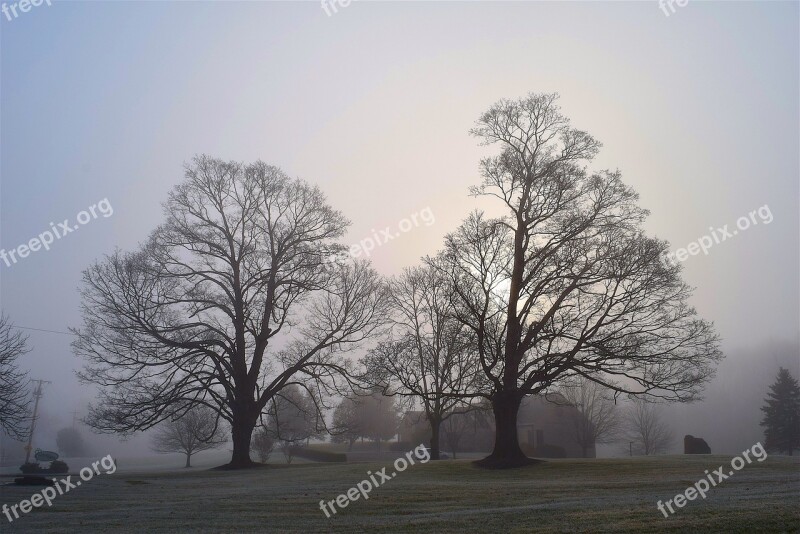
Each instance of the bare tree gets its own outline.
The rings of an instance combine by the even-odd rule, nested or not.
[[[318,435],[319,431],[317,427],[317,403],[308,395],[304,394],[302,389],[295,384],[290,384],[274,397],[268,409],[268,421],[266,427],[269,436],[280,444],[281,450],[287,459],[287,463],[291,463],[293,447],[300,443]]]
[[[357,439],[367,439],[373,441],[376,445],[377,450],[381,450],[382,442],[389,440],[397,434],[399,423],[398,407],[393,397],[384,395],[382,389],[377,387],[367,390],[356,388],[352,394],[344,398],[335,411],[331,433],[333,442],[349,442],[349,450]]]
[[[75,330],[74,352],[88,361],[80,378],[101,387],[99,402],[91,410],[88,421],[98,431],[127,433],[146,429],[174,416],[186,403],[210,406],[231,425],[233,446],[230,468],[251,467],[250,448],[253,429],[270,401],[291,382],[324,392],[350,382],[352,366],[343,354],[374,334],[383,320],[384,285],[366,262],[338,262],[323,268],[328,258],[343,247],[334,241],[342,236],[349,222],[327,204],[321,191],[261,162],[247,165],[199,156],[187,167],[185,181],[174,188],[164,206],[165,222],[154,231],[145,245],[133,253],[116,252],[84,271],[82,294],[83,328]],[[273,339],[281,334],[282,349],[273,348]]]
[[[567,403],[576,409],[570,413],[569,422],[573,428],[575,442],[581,447],[583,457],[587,456],[588,449],[593,447],[597,444],[612,443],[617,440],[620,427],[620,420],[613,395],[611,390],[583,376],[577,376],[563,385],[560,392]]]
[[[663,420],[659,405],[644,398],[633,397],[628,408],[626,427],[626,436],[632,451],[637,454],[652,455],[664,453],[674,441],[674,437],[668,426]]]
[[[268,460],[270,455],[274,449],[275,443],[268,430],[265,426],[261,425],[255,429],[250,447],[257,453],[260,463],[266,463]]]
[[[362,419],[363,437],[374,441],[379,452],[383,441],[388,441],[397,434],[399,423],[398,407],[394,398],[384,395],[379,389],[375,389],[368,395],[358,397],[359,411]]]
[[[332,428],[330,430],[332,442],[337,443],[348,443],[348,451],[352,450],[353,445],[364,433],[363,422],[360,416],[358,400],[352,396],[345,396],[335,410],[333,414]]]
[[[29,406],[30,400],[29,382],[27,373],[20,371],[17,365],[17,359],[28,352],[27,343],[27,337],[14,329],[6,315],[0,315],[0,427],[9,437],[20,440],[28,436],[30,420]]]
[[[440,425],[454,414],[471,410],[471,399],[479,395],[483,377],[469,330],[453,317],[452,292],[448,278],[430,265],[405,270],[401,276],[393,280],[390,285],[391,320],[398,339],[380,344],[371,352],[366,361],[369,372],[379,382],[383,381],[384,393],[419,399],[427,420],[431,427],[431,459],[438,460],[440,450]]]
[[[153,450],[160,453],[168,453],[179,452],[186,455],[185,468],[191,467],[191,456],[195,453],[216,448],[228,441],[219,425],[219,420],[213,410],[205,406],[195,406],[185,411],[179,418],[164,422],[153,437],[152,446]]]
[[[487,417],[491,414],[488,405],[484,404],[485,401],[472,406],[470,411],[451,414],[442,421],[442,428],[443,440],[455,460],[457,456],[457,453],[460,449],[460,445],[464,436],[476,431],[478,427],[486,423]]]
[[[680,279],[680,267],[662,262],[669,243],[644,236],[643,223],[648,212],[637,206],[638,195],[623,183],[619,172],[586,173],[585,166],[599,150],[601,144],[585,132],[572,128],[556,106],[557,95],[533,94],[517,101],[501,100],[481,116],[472,132],[485,143],[500,145],[500,154],[481,160],[482,184],[471,192],[499,200],[507,215],[494,219],[476,211],[447,240],[438,262],[451,278],[458,318],[474,335],[482,369],[488,381],[496,426],[495,449],[479,464],[489,467],[511,467],[531,462],[520,449],[517,433],[517,414],[523,396],[547,391],[557,381],[578,374],[619,391],[678,401],[694,400],[722,356],[711,324],[698,318],[688,301],[692,290]]]

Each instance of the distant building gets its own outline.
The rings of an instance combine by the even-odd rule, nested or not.
[[[520,445],[528,455],[544,457],[583,457],[582,449],[576,440],[575,423],[583,417],[576,407],[569,405],[564,397],[559,394],[550,394],[546,399],[542,396],[529,396],[524,399],[520,408],[517,425]],[[595,445],[593,444],[586,450],[586,457],[592,458],[596,457]]]
[[[564,397],[558,394],[550,394],[546,399],[542,396],[528,396],[522,402],[518,416],[518,435],[520,446],[527,455],[535,457],[583,457],[582,449],[576,440],[575,423],[583,417],[574,406],[569,405]],[[470,427],[459,444],[459,452],[491,452],[494,440],[494,422],[492,413],[489,411],[478,414],[459,414],[451,417],[465,419],[464,425]],[[430,443],[430,428],[423,411],[406,411],[402,417],[399,429],[399,441],[411,443]],[[586,451],[586,457],[595,457],[597,452],[593,443]],[[441,450],[448,450],[443,428],[441,434]]]

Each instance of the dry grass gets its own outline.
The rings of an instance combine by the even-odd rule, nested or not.
[[[64,496],[58,497],[51,508],[37,510],[9,525],[2,515],[3,532],[307,532],[641,532],[653,531],[784,532],[800,531],[800,463],[797,459],[770,457],[764,462],[749,465],[711,491],[705,500],[693,501],[666,520],[656,508],[656,500],[668,500],[704,475],[704,470],[730,464],[730,456],[690,456],[601,460],[556,460],[515,470],[489,471],[477,468],[468,461],[444,461],[414,466],[372,492],[368,501],[357,500],[328,520],[318,507],[320,499],[331,500],[366,477],[366,472],[389,464],[301,464],[242,472],[210,471],[101,475]],[[1,486],[0,502],[12,504],[31,496],[31,488]]]

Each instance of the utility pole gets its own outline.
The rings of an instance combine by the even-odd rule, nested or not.
[[[49,384],[53,382],[37,379],[39,380],[31,380],[38,385],[34,390],[33,394],[35,401],[33,413],[31,421],[31,426],[29,434],[29,438],[27,446],[25,447],[26,455],[25,464],[29,463],[30,456],[32,448],[32,443],[35,426],[38,415],[38,406],[40,398],[43,396],[43,384]]]

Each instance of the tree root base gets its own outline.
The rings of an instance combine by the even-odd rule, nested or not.
[[[499,458],[492,456],[487,457],[473,462],[474,465],[480,468],[487,469],[509,469],[525,467],[542,463],[546,461],[527,457],[527,456],[508,458]]]
[[[230,463],[219,466],[212,468],[212,470],[234,470],[255,469],[266,468],[270,467],[268,464],[256,462],[252,462],[244,465],[236,463]]]

